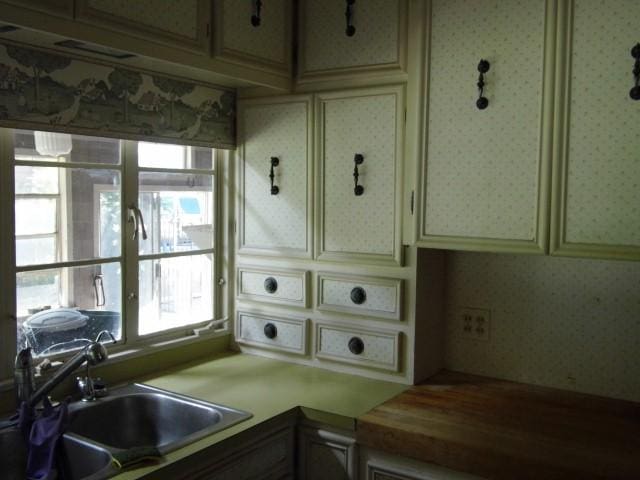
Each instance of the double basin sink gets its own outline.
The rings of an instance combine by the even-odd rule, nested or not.
[[[114,475],[121,471],[112,460],[113,456],[120,457],[123,452],[133,453],[143,447],[155,447],[161,455],[175,450],[204,437],[222,430],[251,417],[250,413],[195,399],[141,384],[132,384],[111,391],[108,396],[92,402],[75,402],[69,405],[69,425],[61,443],[59,463],[67,479],[100,480]],[[25,479],[26,451],[19,431],[15,429],[0,430],[0,470],[5,480]]]

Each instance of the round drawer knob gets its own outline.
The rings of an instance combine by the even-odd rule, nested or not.
[[[350,352],[355,355],[360,355],[364,350],[364,345],[363,340],[357,337],[353,337],[349,340],[348,345],[348,347]]]
[[[274,339],[277,335],[277,327],[272,323],[267,323],[264,327],[264,334],[267,338],[272,339]]]
[[[355,287],[351,290],[350,295],[350,297],[353,303],[358,305],[363,304],[366,300],[366,291],[361,287]]]
[[[264,288],[266,292],[272,294],[276,292],[278,287],[278,284],[275,278],[271,277],[269,277],[265,279],[264,284]]]

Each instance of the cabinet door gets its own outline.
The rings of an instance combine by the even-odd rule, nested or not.
[[[239,102],[239,184],[240,188],[239,203],[239,253],[288,256],[295,257],[312,257],[311,162],[311,150],[310,117],[312,108],[310,97],[296,96],[262,100]],[[272,190],[270,174],[273,169],[273,184],[278,190]],[[270,166],[275,158],[277,165]]]
[[[211,11],[210,4],[207,0],[183,0],[175,2],[169,2],[165,0],[148,0],[140,1],[118,0],[76,0],[76,15],[77,19],[113,30],[140,37],[146,40],[192,51],[206,53],[210,52],[210,40],[209,36]]]
[[[28,2],[23,0],[2,0],[3,3],[33,10],[40,11],[50,14],[69,18],[73,18],[73,7],[74,5],[73,0],[29,0]]]
[[[638,0],[575,0],[562,3],[562,42],[558,47],[558,78],[559,138],[554,173],[552,236],[552,253],[561,255],[594,256],[608,258],[640,259],[640,102],[631,99],[630,90],[635,85],[632,73],[635,61],[630,52],[640,40],[637,18],[632,14],[638,10]]]
[[[298,473],[298,478],[308,480],[323,480],[327,479],[338,480],[356,480],[356,467],[357,463],[355,439],[344,435],[308,427],[301,427],[298,437],[299,458]]]
[[[303,0],[300,5],[299,22],[299,81],[318,79],[331,75],[340,75],[358,73],[370,74],[376,72],[382,73],[401,72],[405,70],[405,56],[407,34],[406,23],[407,0],[368,0],[354,3],[352,10],[352,24],[355,28],[355,33],[351,36],[346,35],[346,6],[344,0]]]
[[[545,253],[548,241],[548,179],[550,167],[550,148],[555,2],[542,0],[433,0],[431,10],[427,86],[428,105],[424,162],[422,166],[422,198],[420,238],[422,245],[443,248]],[[485,110],[477,107],[480,59],[489,61],[489,70],[484,76],[485,87],[483,95],[489,102]]]
[[[292,0],[270,0],[262,3],[259,17],[256,17],[255,0],[215,0],[214,5],[214,19],[215,23],[214,50],[216,55],[233,62],[247,64],[265,69],[280,71],[289,74],[291,70],[291,24]],[[256,18],[260,19],[258,24]]]
[[[401,174],[404,119],[404,92],[401,86],[384,87],[317,95],[317,127],[319,170],[318,174],[319,210],[317,225],[317,258],[321,260],[339,261],[344,260],[368,263],[401,264],[400,217]],[[357,184],[363,191],[356,192],[355,166],[358,171]],[[356,165],[357,157],[361,163]]]

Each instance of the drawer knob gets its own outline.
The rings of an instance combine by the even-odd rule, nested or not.
[[[348,344],[348,347],[350,352],[355,355],[360,355],[364,350],[364,344],[362,340],[358,337],[353,337],[349,340]]]
[[[270,339],[274,339],[277,335],[277,327],[272,323],[267,323],[264,327],[264,334],[266,337]]]
[[[353,303],[358,305],[363,304],[366,300],[366,291],[361,287],[355,287],[351,290],[350,295],[350,297]]]
[[[278,287],[278,284],[276,279],[272,277],[269,277],[265,279],[264,284],[264,288],[266,292],[272,294],[276,292]]]

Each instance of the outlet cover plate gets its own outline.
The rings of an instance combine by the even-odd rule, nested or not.
[[[485,308],[463,307],[459,309],[456,321],[457,326],[456,330],[462,337],[467,339],[484,341],[488,342],[490,338],[491,320],[491,311]]]

